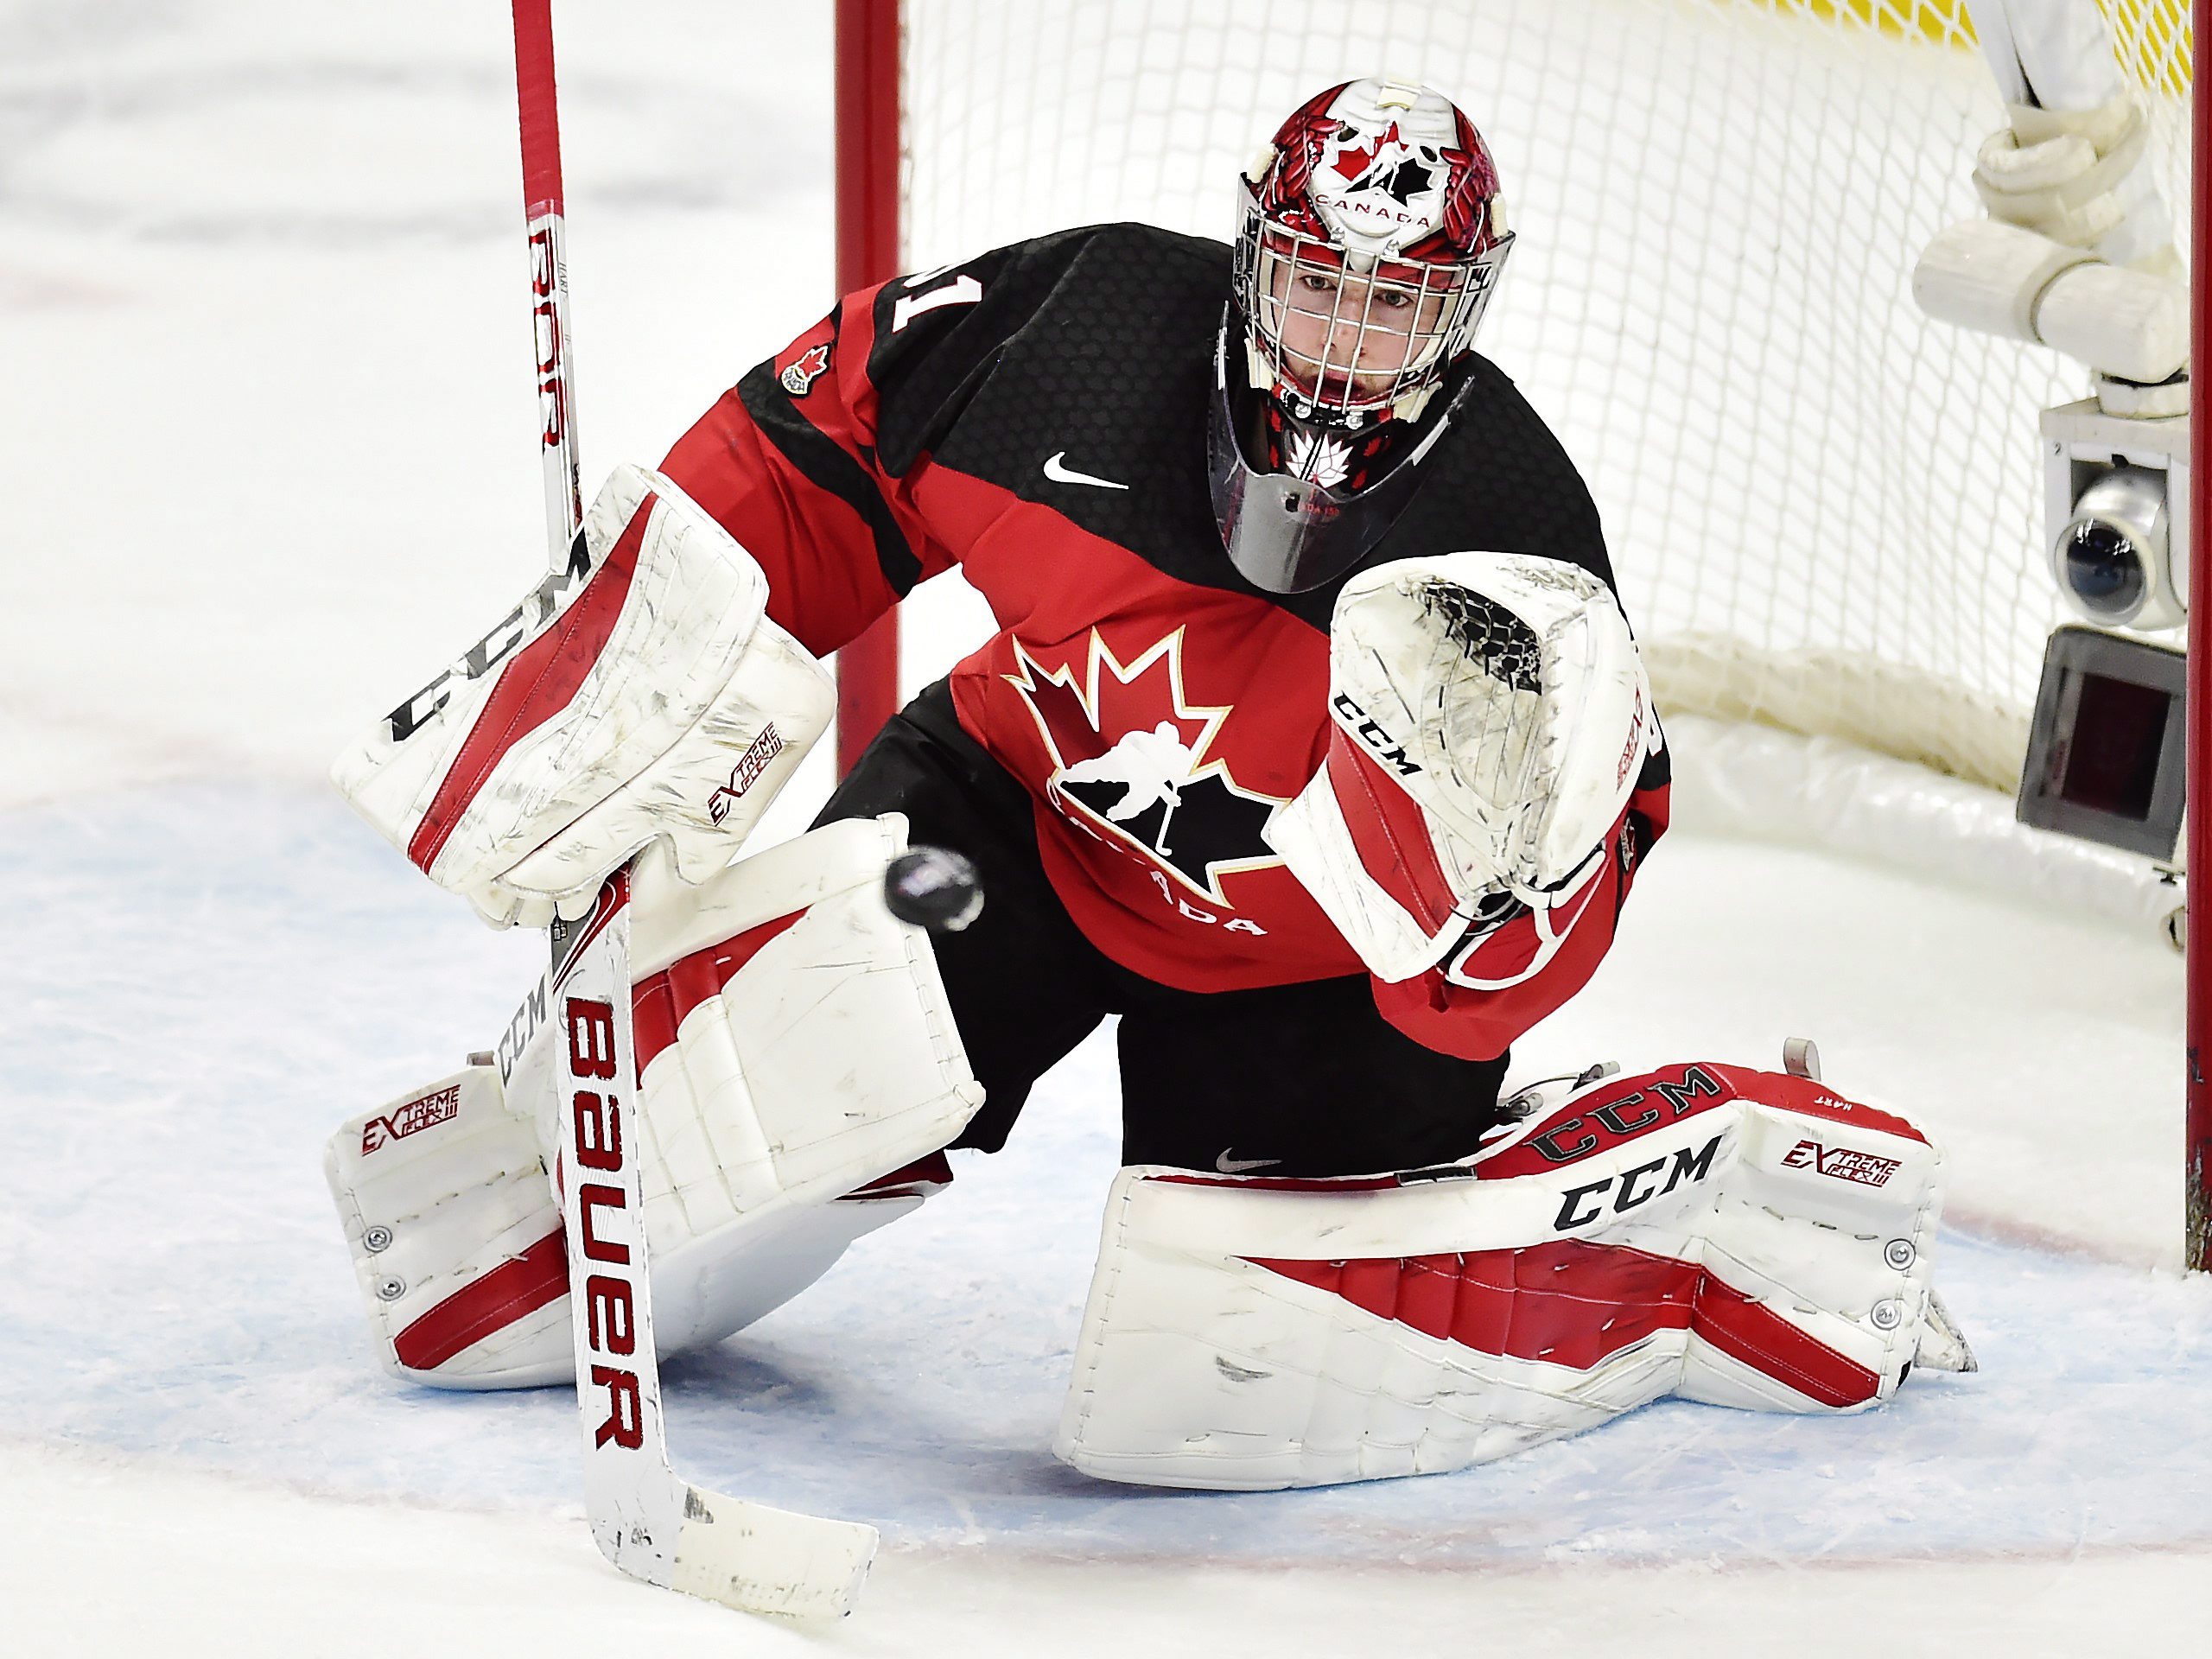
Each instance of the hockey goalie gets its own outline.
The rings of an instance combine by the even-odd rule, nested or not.
[[[1773,1411],[1853,1412],[1889,1399],[1912,1366],[1969,1363],[1929,1286],[1944,1160],[1912,1116],[1836,1095],[1802,1052],[1782,1072],[1703,1062],[1503,1089],[1510,1045],[1590,978],[1668,816],[1669,756],[1590,497],[1560,443],[1473,340],[1513,244],[1491,156],[1466,116],[1432,89],[1374,78],[1327,88],[1294,111],[1244,174],[1234,247],[1128,224],[1071,230],[858,292],[723,396],[655,469],[618,468],[592,505],[569,567],[340,759],[334,775],[355,807],[428,875],[502,926],[583,914],[607,876],[634,859],[631,969],[652,1299],[663,1350],[719,1342],[814,1282],[849,1243],[945,1188],[948,1148],[999,1149],[1040,1075],[1109,1015],[1118,1017],[1122,1147],[1055,1451],[1108,1480],[1214,1489],[1304,1485],[1451,1470],[1588,1427],[1667,1395]],[[385,1364],[432,1387],[502,1389],[573,1378],[549,1028],[528,999],[494,1056],[343,1127],[327,1166]],[[990,601],[997,632],[887,724],[804,836],[762,851],[744,838],[828,719],[826,658],[922,582],[957,564]],[[911,845],[950,849],[974,867],[982,895],[922,929],[886,907],[884,872]]]

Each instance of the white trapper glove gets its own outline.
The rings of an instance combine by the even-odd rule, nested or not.
[[[1331,623],[1330,748],[1322,769],[1294,800],[1272,816],[1263,834],[1376,977],[1393,983],[1420,975],[1509,901],[1542,913],[1580,905],[1649,753],[1660,743],[1645,673],[1624,617],[1606,584],[1577,565],[1533,556],[1471,551],[1384,563],[1345,583]]]
[[[360,815],[440,885],[464,896],[493,925],[539,925],[587,912],[604,877],[656,838],[665,838],[682,880],[700,883],[724,867],[830,719],[835,693],[826,669],[764,613],[769,585],[756,561],[666,477],[628,464],[615,470],[588,513],[568,570],[550,575],[477,645],[375,726],[333,764],[332,779]]]

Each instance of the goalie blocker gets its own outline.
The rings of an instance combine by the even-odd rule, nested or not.
[[[725,866],[828,722],[835,700],[828,671],[767,615],[768,581],[753,557],[664,476],[627,464],[615,469],[591,506],[565,569],[549,575],[495,627],[373,727],[333,764],[332,779],[358,812],[437,884],[463,896],[493,925],[537,925],[588,912],[605,877],[651,842],[664,844],[683,880],[702,883]]]

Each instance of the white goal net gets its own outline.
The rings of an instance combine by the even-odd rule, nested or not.
[[[2036,412],[2088,392],[2087,373],[2041,348],[1984,339],[1924,320],[1908,293],[1914,259],[1938,228],[1980,211],[1968,179],[1976,145],[2004,117],[1958,0],[1268,0],[1261,3],[907,0],[903,82],[905,264],[921,268],[1069,224],[1130,217],[1225,238],[1235,174],[1291,107],[1327,84],[1380,69],[1435,84],[1470,112],[1497,155],[1518,245],[1478,346],[1511,373],[1577,461],[1601,509],[1625,604],[1645,640],[1664,706],[1840,737],[2006,791],[2016,785],[2044,638],[2063,614],[2043,554]],[[2120,3],[2108,17],[2122,60],[2152,110],[2174,207],[2185,213],[2187,16],[2182,0]]]

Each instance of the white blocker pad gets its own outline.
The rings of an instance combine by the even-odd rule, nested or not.
[[[828,671],[766,616],[767,580],[750,555],[664,476],[627,465],[615,470],[591,507],[567,568],[546,579],[482,639],[385,718],[333,765],[333,780],[360,814],[437,883],[467,897],[492,922],[536,925],[587,908],[603,876],[657,837],[665,837],[683,879],[700,882],[726,863],[829,721],[835,698]]]
[[[1668,1395],[1745,1408],[1808,1413],[1857,1411],[1890,1398],[1915,1357],[1930,1313],[1929,1259],[1942,1203],[1942,1152],[1906,1117],[1847,1101],[1815,1081],[1702,1063],[1592,1084],[1529,1120],[1467,1163],[1405,1174],[1319,1181],[1227,1177],[1139,1166],[1116,1179],[1054,1452],[1084,1473],[1131,1484],[1235,1490],[1302,1486],[1455,1470],[1594,1427]]]
[[[882,900],[884,867],[906,849],[905,819],[894,814],[827,825],[733,866],[699,888],[682,884],[650,860],[632,873],[633,1032],[641,1085],[631,1127],[646,1141],[641,1174],[657,1335],[663,1352],[716,1341],[779,1305],[827,1270],[853,1238],[911,1210],[950,1176],[909,1171],[957,1136],[983,1101],[956,1030],[926,931],[893,918]],[[531,1041],[510,1085],[537,1115],[541,1146],[562,1144],[550,1041]]]
[[[623,1128],[646,1137],[642,1180],[658,1347],[663,1354],[719,1340],[814,1283],[855,1239],[913,1210],[951,1179],[940,1153],[982,1101],[954,1029],[926,933],[893,919],[880,900],[883,866],[906,847],[903,817],[830,825],[736,865],[702,888],[686,887],[650,860],[633,876],[634,1027],[644,1088]],[[493,1066],[475,1066],[340,1127],[325,1160],[385,1365],[397,1375],[444,1388],[505,1388],[570,1382],[574,1375],[562,1214],[541,1149],[540,1128],[553,1119],[554,1027],[543,980],[518,1011],[500,1050],[510,1083]]]
[[[1396,983],[1432,968],[1504,896],[1545,912],[1587,896],[1590,877],[1660,735],[1639,655],[1616,600],[1601,581],[1574,565],[1531,556],[1465,552],[1382,564],[1346,583],[1332,613],[1329,747],[1324,766],[1295,799],[1271,817],[1263,835],[1376,978]]]

